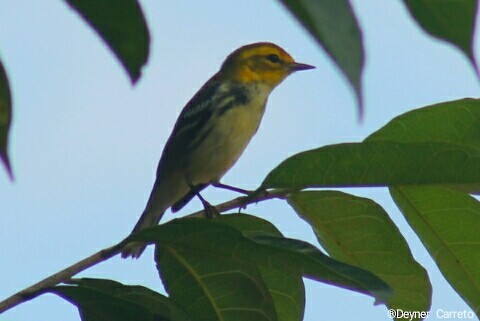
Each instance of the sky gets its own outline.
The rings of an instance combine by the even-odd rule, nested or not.
[[[129,233],[142,211],[151,189],[161,151],[183,106],[208,78],[217,71],[225,57],[236,48],[252,42],[271,41],[285,48],[297,61],[315,65],[318,69],[293,75],[278,87],[272,94],[260,129],[239,161],[223,179],[225,183],[247,189],[257,188],[266,174],[285,158],[298,152],[330,144],[360,141],[394,117],[414,108],[466,97],[479,97],[479,83],[464,56],[456,49],[427,35],[416,26],[400,1],[369,0],[352,2],[363,30],[367,61],[363,77],[365,104],[364,122],[358,122],[353,92],[338,69],[307,33],[277,1],[244,0],[180,1],[141,0],[152,38],[150,59],[139,82],[133,88],[124,70],[98,36],[63,1],[5,0],[0,2],[0,56],[8,72],[13,93],[14,119],[11,131],[10,153],[16,180],[12,184],[4,170],[0,170],[0,300],[95,252],[118,242]],[[304,321],[327,320],[389,320],[385,306],[375,306],[371,297],[305,279],[307,301]],[[355,189],[345,190],[353,194],[372,198],[383,206],[406,237],[415,258],[428,270],[433,287],[432,311],[471,311],[445,280],[421,243],[392,202],[385,188]],[[140,284],[163,292],[152,258],[153,250],[149,249],[138,261],[114,258],[79,274],[84,277],[110,278],[128,284]],[[0,315],[0,321],[79,320],[77,308],[53,295],[44,295]],[[309,226],[298,218],[285,202],[270,201],[249,207],[246,211],[271,221],[287,236],[318,244]],[[226,201],[238,195],[209,188],[203,195],[212,203]],[[183,215],[202,208],[199,201],[194,201],[178,214]],[[168,212],[165,221],[176,217]],[[434,315],[427,320],[440,320]]]

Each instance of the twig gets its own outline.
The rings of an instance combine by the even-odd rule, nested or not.
[[[47,289],[58,284],[69,280],[73,276],[78,273],[85,270],[90,267],[117,255],[125,244],[122,242],[114,246],[100,251],[66,268],[54,274],[31,286],[20,291],[1,302],[0,303],[0,314],[14,307],[19,304],[32,299],[43,293]]]
[[[60,283],[67,282],[75,275],[120,253],[122,249],[128,241],[126,239],[111,247],[102,250],[64,269],[46,278],[35,284],[20,291],[6,299],[0,302],[0,314],[22,303],[30,300],[40,295],[50,288]],[[276,190],[272,192],[264,191],[259,191],[254,193],[250,196],[239,197],[230,201],[219,204],[215,206],[218,212],[224,212],[233,209],[243,207],[247,205],[275,198],[283,198],[290,192],[287,190]],[[190,216],[199,216],[204,215],[204,210],[187,215]]]
[[[274,189],[276,190],[269,191],[261,190],[253,192],[253,194],[249,196],[245,196],[239,197],[229,201],[216,205],[215,206],[216,210],[221,213],[234,209],[239,208],[244,208],[248,205],[272,199],[283,199],[294,190],[288,189]],[[201,210],[188,215],[186,217],[191,217],[204,216],[204,210]]]

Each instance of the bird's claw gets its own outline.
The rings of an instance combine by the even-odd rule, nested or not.
[[[211,219],[215,218],[220,217],[220,213],[219,212],[216,208],[217,207],[213,206],[207,202],[207,204],[204,204],[204,214],[207,219]]]

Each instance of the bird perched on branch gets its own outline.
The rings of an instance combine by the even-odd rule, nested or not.
[[[291,74],[297,71],[312,69],[313,66],[296,62],[286,51],[272,43],[262,42],[246,45],[236,50],[228,56],[217,73],[211,78],[206,83],[184,107],[165,146],[158,166],[156,180],[144,211],[132,232],[137,232],[145,228],[158,224],[165,211],[170,208],[174,212],[179,210],[197,195],[204,202],[199,193],[203,189],[209,185],[217,185],[222,177],[235,163],[243,152],[258,128],[264,113],[268,97],[272,90]],[[145,244],[133,242],[126,246],[122,252],[122,257],[139,257],[145,249]]]

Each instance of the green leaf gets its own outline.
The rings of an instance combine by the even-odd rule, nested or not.
[[[13,180],[13,174],[11,166],[8,155],[8,150],[9,132],[11,123],[12,113],[12,106],[10,90],[7,75],[3,66],[0,61],[0,159],[3,163],[11,179]]]
[[[302,321],[303,319],[305,307],[305,292],[303,280],[300,273],[286,273],[282,271],[261,266],[257,267],[262,275],[262,278],[272,297],[277,315],[279,321]]]
[[[307,30],[324,49],[342,71],[354,89],[356,94],[360,118],[363,116],[363,106],[361,77],[364,63],[364,54],[361,31],[353,10],[348,0],[338,0],[334,1],[326,0],[280,0],[285,6]]]
[[[466,145],[475,148],[480,149],[480,100],[469,98],[436,104],[413,110],[394,118],[383,127],[369,136],[365,141],[369,142],[374,141],[418,142],[441,142]]]
[[[472,308],[479,313],[480,281],[480,261],[477,254],[480,249],[478,237],[474,242],[470,237],[477,234],[480,207],[477,201],[464,191],[480,190],[478,180],[477,185],[472,188],[456,185],[449,185],[457,191],[444,187],[422,186],[406,186],[392,187],[390,191],[392,196],[446,278]],[[440,141],[462,145],[480,150],[480,99],[463,99],[429,106],[406,113],[394,119],[385,126],[370,136],[366,141],[388,141],[417,142]],[[449,167],[460,171],[463,167],[462,163],[445,164],[446,171]]]
[[[480,99],[475,99],[467,98],[458,100],[440,103],[413,110],[394,118],[383,127],[369,136],[364,142],[393,141],[406,143],[417,142],[442,142],[463,145],[480,150]],[[466,192],[476,193],[480,192],[480,182],[472,185],[463,186],[459,183],[451,186],[458,190],[462,190]]]
[[[480,235],[479,231],[480,221],[480,203],[474,198],[467,194],[446,188],[438,187],[391,187],[390,192],[394,200],[433,258],[445,278],[475,312],[480,317]]]
[[[273,265],[279,264],[285,268],[290,269],[290,267],[285,267],[285,264],[293,264],[297,271],[301,271],[305,277],[315,280],[330,284],[373,296],[376,299],[375,304],[386,303],[392,294],[392,290],[385,282],[374,275],[370,272],[335,260],[325,255],[318,249],[309,243],[293,239],[268,237],[257,237],[251,238],[259,245],[267,246],[265,252],[271,255],[275,255],[274,259],[281,260]],[[258,257],[260,264],[273,264],[269,261],[264,262],[265,257]],[[271,261],[273,258],[268,257]]]
[[[182,248],[172,245],[157,247],[156,260],[163,283],[168,294],[198,320],[257,320],[261,321],[278,320],[276,314],[272,297],[268,291],[260,273],[255,266],[233,257],[225,257],[199,251]]]
[[[336,191],[309,191],[296,193],[289,195],[288,201],[300,217],[309,223],[312,227],[320,244],[332,257],[346,263],[354,265],[372,272],[386,282],[393,290],[394,295],[388,300],[388,308],[393,309],[400,309],[404,311],[430,311],[432,290],[427,273],[423,267],[414,260],[407,243],[398,229],[381,206],[371,200]]]
[[[266,286],[272,297],[277,315],[279,321],[302,321],[303,319],[305,304],[305,290],[301,273],[289,273],[262,266],[258,266],[259,271]],[[232,214],[228,215],[223,215],[218,218],[218,221],[234,227],[241,231],[245,235],[256,236],[267,235],[279,237],[283,237],[279,230],[273,225],[270,222],[257,217],[245,214]]]
[[[302,189],[310,187],[378,186],[399,185],[447,184],[470,185],[474,186],[480,182],[480,150],[462,145],[432,142],[418,143],[376,142],[356,143],[333,145],[300,153],[291,157],[284,161],[266,176],[261,188],[283,188]]]
[[[476,20],[477,4],[477,0],[434,0],[403,0],[409,11],[412,16],[425,31],[434,37],[449,42],[460,49],[467,57],[478,73],[476,60],[474,56],[473,45],[474,33]]]
[[[382,128],[366,139],[364,143],[331,145],[297,154],[284,161],[267,176],[262,184],[263,188],[288,188],[301,189],[309,187],[379,186],[400,185],[447,184],[468,189],[478,187],[480,180],[480,163],[478,158],[480,149],[480,99],[463,99],[429,106],[411,111],[395,118]]]
[[[278,320],[272,296],[264,281],[263,276],[254,264],[242,260],[234,256],[227,257],[185,248],[176,244],[162,245],[157,247],[156,256],[159,272],[165,287],[170,296],[185,308],[191,315],[195,315],[198,320]],[[243,221],[238,224],[244,228],[251,228],[251,223]],[[207,240],[198,239],[199,242],[207,242]]]
[[[138,320],[165,321],[191,321],[192,319],[172,300],[160,294],[142,286],[128,286],[111,280],[93,279],[74,279],[67,285],[56,286],[48,291],[60,296],[78,307],[82,321],[134,321]]]
[[[285,273],[298,273],[315,280],[338,286],[373,296],[380,303],[385,302],[391,294],[391,289],[380,279],[367,271],[333,260],[308,243],[291,239],[268,236],[243,234],[237,229],[215,220],[207,220],[199,218],[185,218],[172,221],[157,227],[147,229],[130,237],[131,241],[141,241],[157,243],[157,248],[172,248],[176,250],[197,252],[201,255],[215,255],[227,260],[234,259],[243,262],[281,271]]]
[[[141,8],[139,4],[136,0],[97,0],[93,1],[75,0],[66,0],[66,2],[82,16],[86,22],[92,26],[95,31],[99,34],[114,53],[125,68],[133,84],[141,77],[141,70],[148,60],[150,39],[148,28]]]
[[[436,104],[413,110],[397,117],[393,119],[382,128],[367,137],[366,142],[393,141],[406,143],[417,142],[442,142],[463,145],[480,150],[480,99],[475,99],[468,98]],[[476,193],[480,192],[480,182],[476,183],[478,184],[463,186],[459,184],[452,185],[455,189],[467,192]]]

